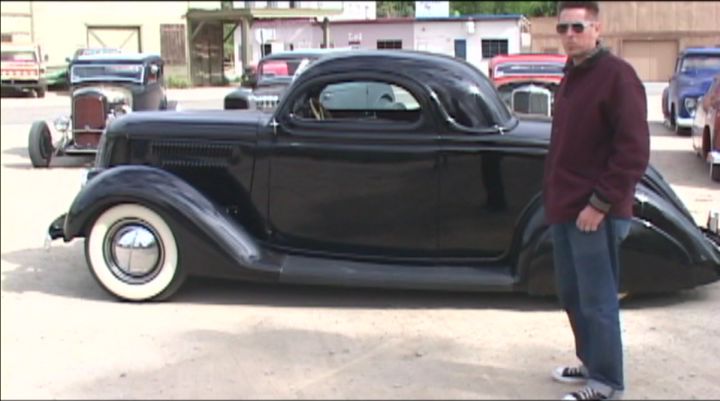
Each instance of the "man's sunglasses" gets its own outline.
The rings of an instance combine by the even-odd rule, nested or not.
[[[583,33],[585,29],[594,23],[591,21],[579,21],[575,22],[558,23],[556,26],[556,32],[559,34],[566,34],[570,27],[574,33],[578,34]]]

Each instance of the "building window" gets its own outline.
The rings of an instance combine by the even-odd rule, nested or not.
[[[400,40],[378,40],[377,43],[377,49],[402,49],[402,41]]]
[[[289,1],[289,8],[294,9],[294,8],[298,8],[297,6],[297,2],[295,1]]]
[[[508,54],[508,39],[483,39],[481,43],[482,51],[482,58],[491,58],[497,55]]]
[[[12,41],[12,34],[10,33],[2,33],[1,36],[0,42],[5,43],[11,43]]]
[[[278,2],[276,1],[268,1],[267,4],[267,8],[277,8],[278,4]]]
[[[186,38],[185,29],[185,24],[160,24],[161,48],[161,56],[168,65],[182,65],[186,64],[185,42]]]

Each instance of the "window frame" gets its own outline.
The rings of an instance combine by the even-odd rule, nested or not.
[[[481,41],[481,55],[482,59],[490,59],[498,55],[504,55],[509,54],[509,40],[506,38],[482,38]],[[486,41],[488,46],[493,45],[504,42],[505,52],[489,52],[491,51],[486,52]]]
[[[386,73],[376,72],[366,72],[360,75],[356,73],[343,73],[331,74],[302,83],[288,93],[281,105],[275,112],[273,119],[283,126],[285,131],[292,135],[323,137],[337,137],[337,131],[344,131],[343,137],[367,138],[380,136],[384,137],[413,138],[435,135],[439,126],[436,116],[438,112],[431,101],[426,89],[412,81]],[[308,91],[326,87],[331,84],[352,81],[380,82],[397,86],[408,92],[419,105],[419,117],[417,121],[407,122],[380,120],[317,120],[297,117],[292,111],[293,106],[301,97],[306,95]]]

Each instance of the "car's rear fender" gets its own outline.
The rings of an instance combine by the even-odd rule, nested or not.
[[[641,183],[636,191],[635,216],[631,222],[630,233],[622,245],[621,256],[621,292],[653,292],[672,291],[716,281],[720,275],[720,253],[686,215],[686,211],[678,208],[672,199],[666,199],[667,194],[658,194]],[[544,225],[544,208],[538,203],[524,222],[522,239],[517,261],[517,287],[526,289],[531,294],[552,294],[554,290],[552,239],[548,226]]]
[[[179,177],[161,169],[145,166],[118,166],[101,172],[88,181],[74,200],[67,214],[63,228],[63,235],[65,242],[77,237],[85,237],[100,214],[114,205],[125,203],[135,203],[150,207],[166,219],[177,238],[183,260],[188,263],[188,268],[201,267],[207,275],[223,275],[222,270],[232,276],[237,272],[277,273],[278,268],[262,263],[261,249],[252,236],[217,205]],[[206,272],[210,267],[221,272],[217,273]],[[192,250],[182,253],[182,248]]]

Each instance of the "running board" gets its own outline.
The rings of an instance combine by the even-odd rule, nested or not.
[[[288,256],[283,263],[279,277],[280,282],[300,284],[329,285],[356,287],[365,287],[454,291],[513,291],[515,282],[514,278],[505,267],[432,266],[388,265],[338,260],[330,260],[296,256]]]

